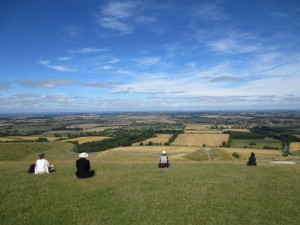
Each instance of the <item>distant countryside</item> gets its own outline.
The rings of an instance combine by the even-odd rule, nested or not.
[[[0,114],[0,150],[1,186],[1,223],[7,224],[42,224],[159,224],[162,217],[168,218],[166,224],[300,224],[300,194],[300,111],[268,111],[254,112],[225,111],[211,112],[151,112],[43,114]],[[87,152],[92,166],[96,171],[96,176],[85,180],[80,180],[75,177],[75,162],[80,152]],[[49,162],[54,164],[56,172],[45,175],[27,174],[28,166],[36,161],[38,152],[44,152]],[[159,156],[164,149],[167,153],[172,165],[167,169],[157,169]],[[246,163],[251,152],[256,153],[257,167],[247,167]]]

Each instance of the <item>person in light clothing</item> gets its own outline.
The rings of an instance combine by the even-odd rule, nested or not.
[[[161,168],[168,168],[170,165],[169,159],[167,155],[166,151],[162,151],[162,155],[160,157],[158,167]]]
[[[53,169],[53,165],[50,166],[49,161],[45,159],[45,155],[44,153],[40,153],[38,156],[38,158],[35,165],[35,174],[45,174],[45,173],[49,174]]]

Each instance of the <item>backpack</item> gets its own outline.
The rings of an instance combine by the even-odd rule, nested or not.
[[[28,173],[34,173],[35,169],[35,164],[31,164],[28,170]]]

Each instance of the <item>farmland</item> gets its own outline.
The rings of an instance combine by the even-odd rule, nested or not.
[[[222,145],[223,142],[227,142],[229,138],[229,135],[227,134],[180,134],[175,140],[173,143],[173,145],[193,146],[218,146]]]
[[[141,113],[26,115],[3,116],[0,120],[0,145],[1,193],[0,219],[3,224],[128,224],[160,224],[162,218],[166,218],[166,224],[296,224],[300,223],[299,210],[300,201],[299,197],[300,153],[299,144],[300,116],[299,112],[202,112],[196,113],[172,112],[170,113]],[[96,170],[96,176],[87,180],[78,180],[75,176],[75,161],[78,157],[78,151],[88,151],[92,168]],[[35,176],[27,173],[28,166],[35,161],[39,152],[46,152],[46,157],[57,171],[49,175]],[[172,166],[167,169],[157,169],[159,157],[163,150],[167,152]],[[255,151],[258,167],[246,167],[245,165],[251,152]],[[290,163],[295,164],[273,164],[273,162]]]

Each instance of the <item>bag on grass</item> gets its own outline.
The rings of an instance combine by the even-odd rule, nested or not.
[[[28,173],[34,173],[35,169],[35,164],[31,164],[28,170]]]

